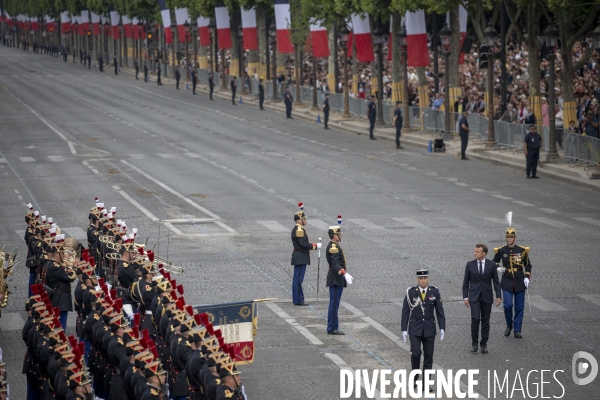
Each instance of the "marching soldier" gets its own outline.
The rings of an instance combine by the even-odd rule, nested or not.
[[[523,338],[521,333],[524,310],[525,296],[531,277],[532,266],[530,262],[529,255],[530,248],[521,246],[516,244],[516,240],[517,234],[514,228],[508,227],[505,234],[507,245],[499,248],[494,248],[494,261],[498,267],[498,272],[501,277],[501,286],[503,294],[503,303],[506,321],[507,326],[504,333],[505,336],[510,336],[512,328],[514,330],[514,338]],[[498,266],[502,260],[502,267]]]
[[[286,115],[287,119],[293,119],[292,114],[292,110],[293,98],[290,91],[289,85],[286,85],[286,88],[284,94],[284,102],[286,110]]]
[[[73,311],[73,303],[71,295],[71,283],[75,280],[76,276],[75,271],[67,270],[63,265],[62,253],[64,252],[63,247],[64,233],[57,237],[57,242],[49,244],[47,251],[48,260],[45,265],[46,271],[46,285],[51,288],[52,292],[49,296],[53,307],[58,307],[60,310],[60,323],[64,330],[66,328],[68,312]]]
[[[143,395],[142,394],[141,400],[152,400],[157,399],[163,400],[163,389],[166,383],[166,372],[162,369],[159,361],[153,361],[145,366],[144,370],[147,384],[147,388]]]
[[[203,395],[200,377],[200,372],[206,361],[202,353],[202,339],[206,333],[206,328],[201,328],[199,329],[195,329],[189,337],[189,341],[191,345],[192,350],[187,360],[186,367],[186,375],[188,379],[191,392],[190,400],[203,400]]]
[[[339,330],[338,317],[339,306],[343,290],[347,285],[352,283],[352,276],[346,272],[346,259],[342,249],[339,244],[342,238],[341,226],[329,226],[328,233],[331,242],[327,245],[326,255],[327,261],[329,266],[326,285],[329,289],[330,299],[329,304],[327,330],[328,334],[335,335],[345,335],[345,332]],[[341,224],[341,215],[338,218],[338,224]]]
[[[304,300],[302,285],[307,265],[310,265],[310,250],[314,250],[321,247],[321,243],[310,243],[307,232],[305,230],[307,219],[303,210],[304,208],[303,204],[299,203],[300,210],[294,214],[294,220],[296,224],[291,233],[291,237],[293,249],[291,259],[291,263],[294,267],[294,273],[292,286],[293,304],[299,306],[307,306]]]
[[[424,356],[423,365],[423,376],[425,370],[431,370],[433,363],[434,341],[437,333],[435,325],[436,321],[436,316],[440,332],[440,340],[444,340],[445,320],[445,316],[440,293],[438,288],[429,285],[428,269],[420,269],[416,271],[418,285],[407,289],[402,311],[401,328],[404,342],[409,335],[411,350],[411,364],[412,370],[419,370],[421,356],[422,352]]]
[[[236,101],[235,100],[236,96],[237,84],[237,80],[236,76],[232,76],[230,83],[231,90],[232,96],[232,104],[235,105],[236,105]]]

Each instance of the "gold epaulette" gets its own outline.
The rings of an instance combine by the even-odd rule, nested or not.
[[[297,225],[296,233],[296,237],[301,238],[299,237],[304,237],[304,231],[301,225]]]
[[[530,249],[530,247],[524,247],[524,253],[527,253],[525,254],[529,253]]]
[[[336,254],[340,251],[339,250],[336,245],[337,244],[332,244],[332,245],[329,250],[330,253],[332,254]]]
[[[500,247],[496,247],[493,249],[495,254],[497,254],[500,249]]]

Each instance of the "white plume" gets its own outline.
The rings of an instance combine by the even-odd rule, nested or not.
[[[512,222],[513,212],[508,212],[505,217],[509,227],[512,227]]]

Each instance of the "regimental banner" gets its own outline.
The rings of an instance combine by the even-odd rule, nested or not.
[[[220,329],[222,333],[225,343],[233,345],[235,350],[235,362],[239,364],[245,364],[252,363],[254,359],[254,337],[256,336],[258,320],[257,313],[257,304],[252,300],[247,301],[199,306],[194,307],[199,314],[206,313],[215,330]]]

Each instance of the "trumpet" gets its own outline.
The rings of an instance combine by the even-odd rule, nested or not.
[[[122,245],[120,243],[106,242],[106,248],[107,248],[114,251],[119,251]]]
[[[100,235],[99,237],[99,241],[103,243],[112,243],[113,237],[108,235]]]
[[[110,260],[114,260],[116,261],[121,260],[121,257],[119,253],[111,253],[113,252],[105,254],[105,257]]]
[[[153,263],[157,268],[161,268],[170,273],[172,273],[178,275],[182,274],[184,271],[183,267],[173,265],[171,261],[163,257],[156,255],[155,254]]]

